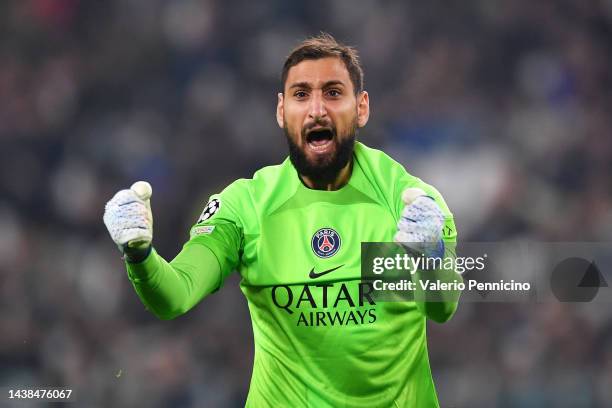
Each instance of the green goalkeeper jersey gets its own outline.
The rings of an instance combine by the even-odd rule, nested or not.
[[[362,242],[391,242],[397,229],[397,223],[404,205],[400,196],[407,187],[420,187],[437,202],[445,215],[444,241],[455,242],[456,232],[452,215],[437,189],[406,172],[402,166],[381,152],[356,142],[351,176],[348,184],[335,191],[312,190],[304,186],[289,159],[280,165],[263,168],[250,179],[237,180],[220,193],[212,196],[180,254],[168,264],[155,251],[141,264],[128,264],[128,274],[144,303],[160,317],[171,318],[190,309],[206,295],[219,289],[228,275],[235,270],[241,274],[240,287],[248,302],[253,328],[255,347],[253,372],[246,407],[437,407],[438,403],[429,364],[426,339],[426,317],[415,302],[376,302],[370,294],[371,288],[361,282],[360,258]]]

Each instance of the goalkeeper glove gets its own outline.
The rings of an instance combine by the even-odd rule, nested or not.
[[[103,219],[111,237],[129,262],[141,262],[148,256],[151,250],[153,227],[153,222],[150,204],[150,198],[152,194],[152,189],[150,183],[139,181],[132,185],[130,189],[125,189],[116,193],[110,201],[106,204]]]
[[[410,252],[414,255],[424,255],[438,258],[444,256],[444,245],[442,239],[442,229],[444,222],[444,216],[440,208],[432,198],[426,195],[422,189],[418,188],[408,188],[402,194],[402,199],[405,205],[398,223],[398,230],[394,237],[394,241],[400,243]]]

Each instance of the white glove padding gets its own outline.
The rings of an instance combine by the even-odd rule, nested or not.
[[[129,190],[127,189],[117,192],[111,200],[106,204],[103,219],[106,226],[114,242],[121,247],[127,245],[132,248],[144,248],[149,246],[152,240],[153,222],[150,204],[150,198],[153,190],[148,182],[140,181],[133,184]]]
[[[444,216],[441,210],[434,200],[430,197],[425,195],[424,190],[417,188],[410,188],[403,191],[402,198],[406,205],[403,210],[398,225],[398,230],[394,237],[395,241],[422,253],[426,247],[431,247],[435,248],[442,238],[442,230],[444,222]]]

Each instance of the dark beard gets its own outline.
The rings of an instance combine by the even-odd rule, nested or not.
[[[349,162],[352,158],[356,136],[356,126],[349,136],[338,142],[336,148],[335,152],[331,158],[320,158],[317,163],[313,163],[308,160],[304,152],[293,140],[289,134],[287,128],[284,129],[289,149],[289,156],[292,163],[300,175],[308,178],[316,185],[323,185],[333,183],[337,178],[340,172]]]

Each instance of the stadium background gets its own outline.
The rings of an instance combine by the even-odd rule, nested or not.
[[[325,29],[361,51],[373,114],[360,139],[391,154],[412,172],[439,187],[453,211],[462,240],[612,241],[612,82],[612,2],[608,1],[364,1],[254,2],[250,1],[138,0],[91,2],[72,0],[2,1],[0,13],[0,386],[54,385],[75,388],[80,407],[127,406],[166,407],[240,406],[246,397],[252,364],[252,336],[247,308],[234,275],[221,292],[210,297],[185,317],[162,323],[144,310],[127,280],[120,258],[102,223],[103,206],[116,190],[144,178],[154,185],[155,247],[168,259],[177,253],[208,197],[238,177],[249,177],[257,168],[283,160],[287,147],[273,117],[283,56],[303,37]],[[429,326],[430,360],[443,407],[591,407],[612,405],[612,308],[605,304],[463,304],[450,324]]]

